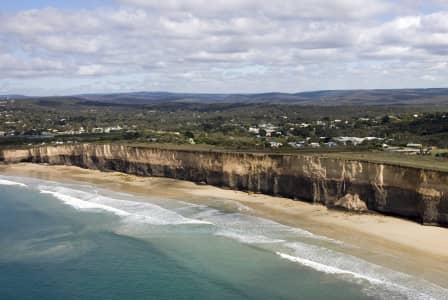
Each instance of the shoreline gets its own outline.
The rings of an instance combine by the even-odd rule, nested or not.
[[[426,226],[410,221],[393,217],[376,214],[358,214],[328,209],[322,205],[315,204],[283,198],[224,189],[207,185],[199,185],[192,182],[166,178],[154,177],[141,177],[115,172],[103,172],[70,166],[54,166],[26,163],[10,165],[0,165],[0,174],[32,177],[55,181],[75,181],[94,184],[106,189],[133,194],[166,197],[196,203],[203,203],[213,199],[232,200],[251,208],[250,212],[244,212],[260,217],[273,220],[282,224],[307,230],[315,234],[326,236],[354,246],[354,255],[366,256],[366,248],[370,254],[369,258],[378,264],[393,265],[399,270],[405,270],[416,275],[422,273],[432,281],[448,288],[448,249],[442,245],[448,245],[448,228]],[[381,257],[375,254],[382,253]]]

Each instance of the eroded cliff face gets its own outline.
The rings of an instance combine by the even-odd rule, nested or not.
[[[175,178],[246,191],[280,196],[333,206],[342,198],[351,195],[364,202],[370,210],[416,220],[426,224],[448,226],[448,173],[362,161],[357,161],[307,155],[260,154],[158,149],[154,148],[143,148],[114,145],[84,144],[34,148],[25,150],[0,150],[0,160],[6,163],[25,162],[44,163],[60,165],[71,165],[105,171],[116,171],[143,176],[153,176]]]

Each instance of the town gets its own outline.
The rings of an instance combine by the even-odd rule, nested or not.
[[[424,107],[405,106],[401,107],[367,106],[360,108],[353,106],[322,107],[291,105],[259,104],[196,104],[188,106],[181,104],[123,105],[83,102],[78,99],[8,99],[0,102],[0,144],[29,146],[47,144],[57,144],[102,141],[115,141],[150,144],[202,145],[215,148],[243,150],[282,151],[363,151],[370,150],[418,155],[430,155],[445,156],[447,145],[448,120],[447,114],[439,111],[429,111]]]

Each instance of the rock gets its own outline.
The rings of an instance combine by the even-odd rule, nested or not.
[[[337,200],[334,204],[337,207],[343,208],[350,211],[363,212],[367,211],[368,209],[366,204],[363,200],[362,201],[357,193],[353,195],[349,193],[343,197]]]

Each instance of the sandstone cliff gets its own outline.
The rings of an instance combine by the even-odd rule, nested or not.
[[[23,150],[0,150],[0,160],[6,163],[25,162],[71,165],[105,171],[117,171],[144,176],[153,176],[166,177],[206,183],[212,185],[253,192],[281,196],[334,206],[339,199],[352,196],[365,203],[370,210],[415,220],[426,224],[448,226],[448,173],[394,165],[307,155],[258,154],[185,150],[172,150],[152,148],[143,148],[115,145],[82,144],[53,147],[42,147]]]

